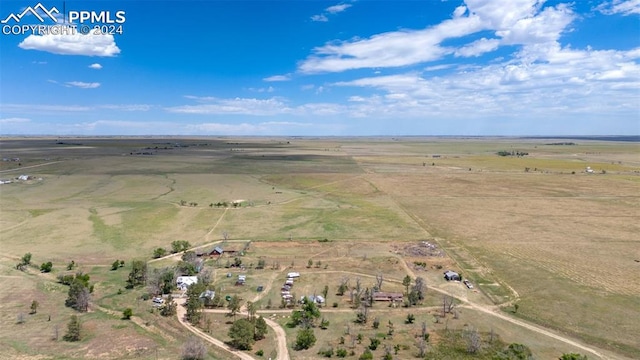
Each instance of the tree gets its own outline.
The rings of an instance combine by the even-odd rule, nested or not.
[[[120,266],[120,262],[119,260],[115,260],[112,264],[111,269],[113,271],[117,270]]]
[[[342,296],[348,289],[349,278],[347,277],[342,277],[340,281],[337,293],[337,295]]]
[[[71,341],[69,342],[79,341],[81,338],[81,323],[79,319],[76,315],[72,315],[68,324],[68,328],[67,333],[62,338],[66,341]]]
[[[258,341],[259,340],[264,339],[268,331],[268,326],[265,320],[262,316],[259,316],[259,317],[255,319],[254,334],[254,340]]]
[[[40,269],[40,271],[44,273],[48,273],[52,271],[52,262],[48,261],[50,262],[48,262],[41,264]]]
[[[405,285],[406,291],[407,297],[409,293],[409,287],[411,283],[411,277],[408,275],[407,275],[403,278],[402,283],[404,287]]]
[[[20,261],[16,266],[17,269],[23,271],[27,268],[26,267],[30,265],[31,263],[32,254],[31,253],[28,253],[24,254]]]
[[[518,313],[517,312],[519,308],[519,304],[515,303],[517,304],[514,304],[514,313]]]
[[[160,310],[160,314],[163,316],[172,316],[176,314],[177,306],[177,305],[170,294],[164,304],[164,305]]]
[[[359,311],[356,314],[356,318],[355,322],[361,324],[366,324],[368,320],[369,311],[369,307],[363,305],[359,307]]]
[[[65,305],[74,309],[81,312],[86,312],[88,309],[88,305],[90,301],[90,292],[88,282],[88,274],[86,280],[81,274],[76,276],[70,285],[68,293],[68,297],[65,302]]]
[[[578,353],[565,353],[558,359],[561,360],[587,360],[587,356],[586,355],[582,355]]]
[[[173,253],[176,253],[185,251],[191,247],[191,245],[188,241],[184,240],[176,240],[171,243]]]
[[[475,328],[471,328],[464,331],[463,335],[466,340],[467,344],[467,351],[469,354],[473,354],[477,353],[481,346],[481,340],[479,332]]]
[[[255,341],[254,336],[254,326],[252,322],[245,318],[242,318],[235,321],[234,322],[229,330],[228,335],[231,339],[231,345],[235,348],[241,350],[251,350],[252,346]]]
[[[194,284],[188,287],[187,294],[187,298],[186,307],[187,309],[186,314],[186,318],[191,324],[195,325],[199,324],[202,318],[202,311],[203,305],[199,298],[199,296],[202,290],[202,286],[198,286],[198,284]]]
[[[316,337],[312,328],[304,328],[298,331],[294,345],[294,350],[301,350],[308,349],[314,345],[316,341]]]
[[[417,296],[417,301],[421,301],[425,299],[425,295],[427,288],[425,280],[421,277],[417,277],[415,280],[414,285],[412,288],[412,292],[414,292]]]
[[[31,314],[35,314],[37,313],[37,309],[39,305],[38,301],[37,300],[33,300],[31,304]]]
[[[382,291],[383,278],[383,274],[381,273],[377,273],[376,276],[376,290],[378,291]]]
[[[294,327],[301,325],[306,328],[309,328],[313,326],[316,319],[320,318],[320,312],[315,302],[311,301],[305,297],[303,301],[301,310],[297,310],[292,313],[290,322],[287,326]]]
[[[443,298],[443,311],[442,316],[444,317],[446,313],[450,313],[453,309],[455,305],[453,297],[446,295],[444,295]]]
[[[235,316],[239,311],[241,307],[241,303],[240,299],[237,295],[233,295],[227,305],[227,309],[228,308],[230,312],[229,312],[228,316],[232,316],[235,317]]]
[[[249,319],[253,321],[257,311],[257,304],[251,301],[247,301],[246,308],[247,306],[247,310],[249,317]]]
[[[327,301],[327,297],[329,290],[329,289],[328,285],[325,285],[322,291],[322,294],[325,300],[325,304]]]
[[[195,336],[191,336],[184,344],[182,349],[181,360],[204,360],[207,356],[207,349],[205,345],[202,340]]]
[[[133,312],[131,308],[126,308],[123,312],[123,319],[128,320],[132,318]]]
[[[139,260],[134,260],[132,263],[132,269],[129,275],[127,282],[127,288],[131,288],[142,285],[146,284],[147,276],[147,265],[145,261]]]
[[[173,269],[167,267],[160,269],[154,269],[148,277],[147,282],[147,288],[149,292],[154,295],[165,294],[171,293],[175,285],[175,274]]]

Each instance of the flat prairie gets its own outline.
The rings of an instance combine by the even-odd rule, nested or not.
[[[470,138],[403,137],[399,138],[104,138],[0,138],[0,179],[12,182],[0,185],[0,283],[13,289],[0,306],[0,352],[30,359],[60,353],[69,358],[154,358],[159,351],[170,357],[178,356],[184,335],[177,320],[165,321],[148,313],[148,305],[137,300],[138,293],[122,291],[128,270],[108,271],[114,259],[150,259],[155,247],[170,249],[171,241],[186,240],[193,246],[228,244],[223,240],[252,242],[243,262],[253,264],[266,259],[268,272],[251,271],[250,286],[236,289],[228,283],[220,263],[206,262],[216,269],[215,283],[250,300],[257,285],[265,285],[291,267],[310,273],[297,292],[317,294],[326,283],[334,294],[340,277],[360,278],[370,287],[377,273],[385,272],[392,290],[402,291],[401,280],[411,269],[427,279],[428,285],[506,315],[535,324],[601,350],[605,358],[635,358],[640,351],[640,178],[640,148],[637,143],[612,139]],[[64,326],[72,310],[64,307],[66,287],[54,281],[72,259],[98,283],[92,300],[98,307],[118,312],[131,303],[145,325],[136,326],[99,311],[83,315],[91,336],[73,348],[49,340],[56,327]],[[540,358],[557,358],[560,351],[581,351],[545,337],[463,307],[463,323],[472,321],[486,332],[496,328],[507,341],[528,343]],[[471,292],[458,283],[445,283],[440,274],[449,267],[475,283],[477,292]],[[131,341],[131,347],[115,350],[98,344],[110,330]],[[408,252],[408,247],[426,243],[433,244],[444,253],[434,258]],[[323,343],[292,358],[321,358],[317,350],[338,339],[323,333]],[[33,298],[40,302],[43,309],[19,326],[15,317],[28,311]],[[33,266],[23,273],[14,266],[27,251],[33,254]],[[332,322],[344,328],[355,315],[339,312],[329,315]],[[440,295],[430,294],[424,304],[426,316],[442,301]],[[260,302],[264,310],[267,300],[279,305],[279,293],[276,287]],[[37,267],[48,260],[54,263],[53,274],[39,274]],[[338,301],[338,309],[348,309],[347,300],[330,295],[329,302]],[[400,326],[403,338],[409,345],[413,328]],[[379,315],[400,324],[405,313]],[[175,263],[175,258],[149,264],[157,268]],[[54,314],[54,323],[46,324],[41,312]],[[224,358],[225,353],[211,348],[213,358]],[[44,326],[47,334],[28,337]],[[412,266],[425,261],[425,270]]]

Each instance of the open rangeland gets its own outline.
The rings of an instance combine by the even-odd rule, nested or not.
[[[211,271],[212,290],[258,304],[258,313],[283,327],[291,359],[321,358],[320,350],[345,348],[348,358],[358,358],[374,337],[381,341],[373,356],[380,359],[388,349],[398,359],[417,357],[422,322],[431,338],[425,348],[427,358],[458,358],[467,356],[463,337],[476,330],[483,340],[497,339],[491,346],[502,347],[515,342],[529,346],[537,359],[552,359],[573,351],[598,359],[629,359],[640,353],[640,239],[640,151],[638,143],[600,139],[435,138],[106,138],[13,138],[0,140],[0,180],[12,182],[0,184],[0,283],[5,289],[0,307],[0,357],[15,359],[179,359],[184,344],[192,334],[174,317],[162,317],[147,298],[148,287],[125,288],[133,260],[148,262],[148,271],[179,265],[180,253],[150,261],[158,247],[170,252],[173,241],[185,240],[196,253],[207,253],[217,246],[229,250],[222,255],[205,256],[204,268]],[[291,310],[282,306],[281,287],[289,271],[301,272],[290,292],[297,297],[328,293],[321,314],[329,323],[327,329],[313,328],[318,341],[310,350],[293,350],[298,328],[288,328]],[[349,293],[336,295],[340,282],[363,289],[376,285],[376,275],[384,277],[382,291],[405,293],[404,276],[424,278],[429,290],[419,304],[408,308],[376,302],[366,324],[358,324]],[[87,273],[94,287],[88,312],[80,313],[64,305],[69,287],[58,282],[59,274]],[[228,342],[231,318],[217,310],[200,323],[200,329],[213,338]],[[273,329],[245,355],[258,359],[278,356]],[[83,334],[80,342],[63,341],[71,314],[80,316]],[[445,282],[441,273],[448,268],[459,272],[475,286],[469,290],[461,282]],[[225,359],[233,355],[204,339],[210,358]],[[442,315],[444,296],[455,298],[454,311]],[[15,267],[26,253],[32,253],[31,264],[21,271]],[[51,273],[40,273],[40,265],[49,261],[54,265]],[[120,319],[125,308],[133,309],[132,321]],[[235,285],[238,275],[247,275],[245,285]],[[124,266],[111,270],[114,260],[124,260]],[[409,314],[415,315],[414,323],[405,323]],[[381,322],[377,330],[372,327],[375,317]],[[38,310],[30,314],[34,299]]]

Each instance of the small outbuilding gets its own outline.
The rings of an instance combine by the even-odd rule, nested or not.
[[[448,281],[460,281],[461,279],[460,275],[457,273],[450,270],[449,270],[444,273],[444,278]]]
[[[375,301],[385,301],[402,302],[403,300],[403,295],[402,293],[392,292],[374,292],[372,295],[372,299]]]
[[[194,284],[197,284],[198,280],[197,276],[178,276],[176,280],[177,287],[181,290],[185,290],[190,286]]]

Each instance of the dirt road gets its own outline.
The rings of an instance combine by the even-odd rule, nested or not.
[[[183,326],[196,335],[208,342],[216,346],[241,359],[246,360],[254,360],[256,359],[246,353],[233,349],[220,340],[214,338],[193,326],[185,321],[186,309],[184,305],[186,301],[186,298],[180,298],[175,300],[177,305],[177,313],[178,319]]]

